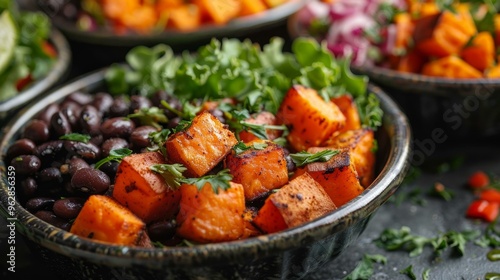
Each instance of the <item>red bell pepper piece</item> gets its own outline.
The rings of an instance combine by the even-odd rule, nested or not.
[[[470,218],[476,218],[481,219],[485,221],[490,222],[494,221],[498,215],[500,210],[500,204],[495,202],[491,202],[484,200],[474,200],[469,206],[466,212],[466,216]]]

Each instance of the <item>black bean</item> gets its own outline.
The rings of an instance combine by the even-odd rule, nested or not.
[[[76,155],[84,159],[85,160],[92,161],[101,157],[101,151],[99,147],[100,146],[98,146],[91,142],[86,143],[82,142],[72,141],[65,141],[64,143],[64,147],[67,152],[68,152],[70,156],[74,156]]]
[[[72,132],[72,128],[71,124],[67,118],[63,113],[64,112],[61,111],[57,112],[52,116],[50,126],[54,132],[56,136],[60,136],[71,133]]]
[[[54,167],[48,167],[43,169],[39,171],[38,179],[39,183],[43,183],[54,184],[58,185],[58,184],[62,183],[63,180],[61,171],[58,168]]]
[[[125,139],[121,138],[110,138],[106,140],[105,140],[101,146],[102,157],[106,157],[109,156],[111,150],[120,149],[129,147],[129,144]]]
[[[37,183],[35,179],[31,177],[27,177],[20,182],[21,190],[22,190],[22,194],[27,197],[32,197],[36,194],[38,187]]]
[[[54,202],[52,209],[55,215],[62,218],[67,219],[73,219],[77,217],[85,202],[85,198],[79,197],[70,197],[66,198],[60,199]]]
[[[115,178],[119,164],[119,162],[115,161],[109,161],[100,166],[100,168],[98,168],[109,176],[107,177],[114,178]]]
[[[80,105],[74,102],[69,101],[62,105],[61,106],[61,110],[62,114],[66,117],[69,122],[71,126],[72,130],[79,130],[79,118],[82,109]]]
[[[94,100],[90,103],[103,115],[104,115],[108,113],[113,103],[113,97],[108,93],[102,92],[100,92],[95,95]]]
[[[16,174],[27,176],[35,174],[40,168],[41,166],[41,162],[39,158],[37,156],[33,155],[21,155],[16,157],[11,160],[11,165],[15,168]]]
[[[169,98],[169,94],[165,91],[164,90],[160,90],[158,91],[157,91],[152,95],[150,99],[152,103],[152,105],[160,108],[164,107],[161,105],[162,100],[166,100]]]
[[[27,138],[23,138],[18,140],[17,140],[7,149],[6,156],[7,161],[9,161],[13,158],[20,155],[26,155],[33,154],[35,150],[36,146],[36,144],[31,140]]]
[[[71,184],[72,188],[80,192],[91,194],[100,194],[105,193],[108,189],[110,185],[110,179],[108,175],[102,171],[92,168],[83,168],[78,170],[77,170],[71,179]]]
[[[87,105],[82,108],[79,119],[79,124],[81,128],[81,133],[86,134],[88,134],[92,136],[98,135],[100,133],[99,129],[101,124],[102,118],[100,113],[94,106],[90,105]]]
[[[52,115],[60,110],[59,104],[55,103],[53,103],[49,105],[36,116],[36,119],[41,120],[48,124],[49,123],[52,116]]]
[[[210,112],[210,113],[217,118],[220,122],[225,123],[226,121],[224,116],[224,112],[221,110],[217,108],[214,109],[208,111]]]
[[[56,227],[60,228],[64,230],[69,231],[71,227],[71,223],[67,220],[64,219],[57,216],[51,211],[46,210],[42,210],[35,213],[35,216],[44,221]]]
[[[134,129],[129,138],[132,146],[134,149],[139,150],[143,148],[147,147],[151,145],[149,137],[150,132],[155,132],[158,130],[152,126],[141,126]]]
[[[48,123],[44,121],[36,119],[29,121],[29,123],[24,127],[21,138],[26,138],[31,140],[35,143],[42,143],[46,141],[50,138],[50,134],[49,127]]]
[[[113,103],[110,108],[109,111],[109,116],[112,117],[123,117],[128,115],[129,113],[129,107],[130,101],[124,96],[119,96],[114,98]]]
[[[37,198],[32,198],[28,200],[25,204],[25,207],[29,212],[34,213],[41,210],[48,210],[52,209],[55,199],[54,198],[46,197],[35,197]]]
[[[130,98],[130,107],[129,112],[131,113],[136,112],[142,109],[143,108],[148,108],[152,107],[152,103],[147,97],[139,95],[132,95]]]
[[[85,105],[90,104],[88,103],[92,102],[93,96],[90,94],[85,92],[80,92],[80,91],[72,93],[69,95],[65,97],[64,102],[71,101],[76,103],[82,106]]]
[[[93,136],[90,140],[90,142],[98,146],[102,145],[102,144],[104,140],[103,136],[101,135],[103,134],[98,134],[100,135]]]
[[[66,141],[60,140],[55,140],[47,142],[41,144],[35,148],[35,150],[34,154],[38,156],[39,158],[43,160],[52,159],[52,160],[61,155],[64,151],[63,146],[64,148],[64,142]]]
[[[182,111],[183,105],[179,99],[175,96],[171,94],[168,94],[166,99],[165,100],[170,106],[172,108],[178,111]],[[170,110],[166,110],[166,115],[169,119],[173,118],[177,116],[174,112]],[[163,108],[163,106],[160,106],[160,108]]]
[[[77,157],[72,157],[68,162],[67,167],[68,165],[68,172],[72,177],[76,171],[83,168],[89,168],[90,166],[86,161],[81,158]]]
[[[136,128],[134,122],[129,119],[121,117],[115,117],[106,120],[103,122],[100,128],[102,134],[105,139],[115,137],[123,138],[128,139],[132,132]]]
[[[178,117],[174,117],[174,118],[169,119],[168,124],[167,122],[166,128],[172,129],[173,128],[177,127],[182,119],[183,118]]]
[[[176,224],[175,220],[168,220],[166,221],[160,221],[151,223],[147,228],[148,232],[148,236],[152,239],[150,240],[159,241],[165,241],[170,239],[174,236],[176,228]]]

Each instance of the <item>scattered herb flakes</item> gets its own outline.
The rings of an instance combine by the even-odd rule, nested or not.
[[[343,278],[343,280],[359,280],[370,279],[373,273],[373,264],[376,263],[386,264],[388,259],[384,256],[380,255],[376,255],[364,254],[362,259],[350,274]]]
[[[379,237],[374,240],[375,244],[379,247],[389,251],[393,251],[400,250],[409,252],[410,257],[414,257],[420,255],[426,246],[431,247],[437,256],[441,255],[444,250],[449,249],[455,249],[460,255],[464,255],[465,251],[465,244],[468,242],[473,240],[479,236],[480,232],[475,230],[458,232],[452,231],[440,234],[434,237],[426,237],[412,234],[409,227],[404,226],[399,229],[387,229],[383,231]]]
[[[429,280],[430,278],[429,279],[430,275],[430,268],[425,269],[422,273],[422,280]]]
[[[451,201],[454,196],[454,192],[446,188],[443,184],[439,182],[435,182],[434,186],[433,187],[429,192],[429,195],[441,198],[445,200],[446,201]]]
[[[410,279],[414,280],[418,279],[417,278],[413,271],[413,266],[411,265],[407,267],[401,271],[399,272],[402,274],[407,275]]]

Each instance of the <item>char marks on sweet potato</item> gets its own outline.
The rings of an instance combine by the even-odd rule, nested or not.
[[[162,154],[155,152],[145,152],[147,153],[133,154],[122,159],[121,163],[118,167],[113,190],[113,197],[122,204],[127,207],[139,217],[147,223],[161,219],[167,218],[171,218],[177,214],[180,197],[180,191],[168,186],[163,177],[157,173],[151,170],[151,166],[157,164],[165,164],[166,162]]]
[[[322,216],[336,209],[336,205],[332,201],[321,185],[312,178],[307,172],[292,179],[284,186],[275,193],[271,194],[266,200],[265,204],[259,211],[253,221],[256,226],[265,232],[270,233],[282,230],[291,227],[297,226]]]
[[[228,129],[213,115],[206,111],[198,115],[193,119],[191,124],[186,130],[178,132],[170,137],[165,144],[168,155],[169,162],[183,164],[187,169],[185,175],[192,177],[199,177],[204,175],[223,160],[237,142],[237,140],[232,131]]]
[[[233,181],[243,185],[246,199],[251,200],[261,196],[273,189],[279,188],[288,182],[288,172],[284,149],[280,146],[269,141],[256,140],[247,144],[250,145],[255,142],[268,144],[264,149],[259,150],[253,149],[249,149],[240,154],[236,154],[234,151],[226,157],[225,165],[233,176]]]
[[[278,111],[277,115],[280,122],[288,126],[290,131],[287,138],[291,146],[297,151],[301,151],[310,147],[321,146],[325,140],[335,132],[343,128],[346,120],[343,114],[338,107],[332,102],[325,102],[316,90],[298,85],[294,85],[287,93]]]

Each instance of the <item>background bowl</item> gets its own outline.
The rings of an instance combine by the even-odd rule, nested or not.
[[[42,260],[49,271],[67,279],[242,279],[291,279],[300,278],[340,255],[344,251],[358,238],[377,209],[395,192],[402,181],[409,166],[411,134],[407,119],[396,104],[378,87],[370,85],[369,89],[379,97],[384,114],[383,125],[376,133],[379,148],[377,155],[376,179],[362,194],[330,214],[300,226],[277,233],[237,241],[187,247],[173,247],[161,249],[150,249],[103,244],[68,233],[37,218],[25,209],[17,201],[13,203],[12,194],[8,192],[11,179],[7,175],[8,167],[4,160],[4,154],[12,142],[19,136],[24,125],[49,104],[60,101],[66,96],[76,91],[84,91],[95,92],[103,89],[104,70],[99,70],[79,78],[52,92],[20,112],[6,127],[0,145],[3,159],[0,163],[1,177],[0,198],[1,212],[7,219],[16,217],[16,229],[29,245],[30,249]]]
[[[54,46],[57,52],[57,58],[50,72],[43,78],[32,83],[12,98],[11,98],[0,103],[0,120],[4,119],[13,114],[18,109],[35,98],[43,94],[47,90],[58,82],[63,80],[68,71],[71,60],[71,50],[65,37],[57,29],[52,29],[49,40]]]
[[[52,19],[53,24],[57,27],[71,40],[84,43],[103,46],[128,47],[139,45],[155,45],[161,43],[167,44],[173,46],[184,46],[195,43],[206,42],[213,37],[220,38],[227,36],[241,36],[251,32],[256,32],[284,20],[299,9],[305,4],[306,0],[289,0],[289,1],[267,11],[253,15],[236,18],[224,25],[206,24],[199,28],[193,31],[185,31],[167,30],[160,32],[148,34],[126,34],[120,35],[106,29],[102,28],[92,31],[86,31],[79,28],[71,21],[62,16],[57,6],[53,7],[46,3],[38,5],[40,9],[46,12]]]
[[[454,79],[433,77],[416,74],[405,73],[380,67],[362,67],[358,66],[351,69],[356,73],[369,76],[371,81],[381,86],[400,105],[409,118],[415,137],[420,139],[433,138],[433,134],[443,132],[448,141],[471,141],[500,136],[500,79]]]

